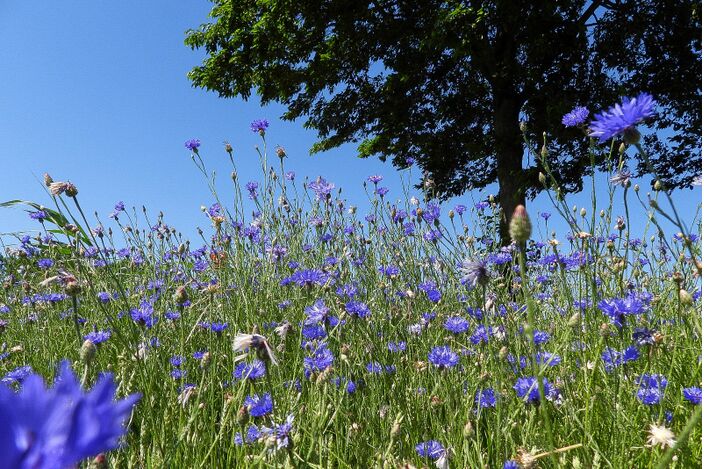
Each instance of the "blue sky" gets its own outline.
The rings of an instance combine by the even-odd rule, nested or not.
[[[356,158],[354,145],[310,157],[308,151],[315,139],[315,132],[303,129],[302,122],[285,122],[278,119],[283,109],[278,106],[261,107],[256,99],[248,101],[219,99],[215,94],[192,88],[185,74],[202,60],[203,54],[183,46],[184,32],[206,21],[211,4],[205,0],[175,1],[164,0],[107,2],[91,0],[64,2],[29,2],[22,0],[7,0],[0,3],[0,62],[4,71],[0,84],[0,192],[0,201],[19,198],[50,204],[40,181],[45,171],[58,180],[70,180],[78,186],[80,200],[89,213],[97,210],[104,218],[119,199],[129,206],[145,206],[153,214],[163,210],[167,222],[193,239],[196,225],[207,226],[199,207],[213,202],[205,183],[196,171],[182,143],[188,138],[200,138],[205,162],[220,175],[221,188],[226,194],[229,170],[222,144],[227,139],[234,147],[241,180],[257,179],[257,160],[254,148],[261,140],[249,130],[249,123],[258,117],[272,121],[267,136],[270,145],[284,145],[289,156],[287,163],[300,177],[322,175],[343,189],[349,201],[363,207],[366,199],[360,183],[370,174],[383,174],[391,196],[400,197],[400,180],[390,164]],[[37,225],[20,209],[0,209],[0,233],[37,229]],[[679,212],[688,220],[695,218],[701,198],[701,187],[674,193]],[[468,205],[485,197],[494,187],[469,193],[455,200]],[[552,209],[543,195],[527,207],[532,215]],[[570,195],[570,205],[588,206],[588,194]],[[636,228],[644,226],[645,215],[639,207],[632,218]],[[567,229],[554,216],[551,220],[561,236]],[[604,177],[596,189],[602,195],[607,188]]]

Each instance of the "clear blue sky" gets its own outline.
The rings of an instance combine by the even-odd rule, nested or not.
[[[307,154],[316,134],[303,128],[302,122],[281,122],[281,106],[260,107],[258,101],[225,100],[191,86],[185,74],[203,59],[202,52],[192,51],[183,44],[184,32],[206,21],[211,4],[204,0],[174,1],[161,0],[108,2],[91,0],[32,2],[21,0],[0,1],[0,63],[3,71],[0,81],[0,201],[19,198],[50,204],[40,183],[43,172],[48,172],[57,180],[71,180],[79,187],[81,201],[91,214],[96,209],[104,218],[119,199],[129,206],[145,205],[154,214],[162,209],[168,223],[193,238],[196,225],[206,226],[199,208],[212,202],[205,184],[194,167],[182,143],[189,138],[202,139],[201,151],[209,166],[219,172],[223,189],[227,187],[229,168],[222,144],[225,139],[233,144],[242,181],[257,178],[257,162],[254,148],[260,138],[249,130],[249,123],[257,117],[271,120],[267,141],[284,146],[289,154],[288,166],[301,177],[322,175],[343,189],[351,202],[365,206],[361,183],[369,174],[383,174],[393,197],[401,197],[399,179],[390,164],[356,158],[354,145],[311,157]],[[0,233],[38,228],[20,209],[0,209]],[[674,196],[685,219],[693,219],[701,199],[701,186],[692,191],[679,191]],[[528,206],[530,214],[551,209],[545,197],[540,197]],[[488,191],[469,193],[457,200],[466,204],[485,198]],[[570,196],[570,204],[588,206],[586,194]],[[564,235],[567,228],[552,217],[559,235]],[[638,208],[636,224],[644,223],[645,215]],[[602,181],[598,189],[603,192],[606,186]]]

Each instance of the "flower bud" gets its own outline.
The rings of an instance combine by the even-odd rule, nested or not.
[[[82,362],[87,365],[91,363],[95,357],[97,352],[97,348],[95,344],[90,340],[85,340],[82,345],[80,351],[79,355]]]
[[[546,177],[544,173],[540,172],[539,171],[538,178],[540,183],[545,186],[546,184]]]
[[[472,437],[474,433],[474,429],[472,424],[471,421],[467,421],[463,429],[463,437],[468,439]]]
[[[65,191],[66,195],[70,197],[74,197],[78,194],[78,190],[76,186],[73,184],[69,182],[66,183]]]
[[[580,213],[581,216],[584,217],[586,216],[587,212],[588,211],[584,208],[581,208]]]
[[[509,225],[509,233],[512,240],[518,244],[523,243],[530,238],[532,227],[525,208],[521,203],[515,209]]]
[[[43,175],[45,185],[48,187],[54,182],[52,177],[47,173],[44,173],[44,177]]]
[[[639,144],[641,137],[639,131],[634,127],[628,127],[623,133],[623,140],[625,144]]]
[[[659,191],[662,190],[662,186],[663,186],[660,180],[657,180],[654,184],[654,189],[655,191]]]
[[[176,290],[174,294],[174,299],[177,303],[182,304],[188,300],[188,296],[187,291],[185,286],[179,286]]]
[[[65,285],[64,289],[66,294],[72,297],[78,296],[81,292],[81,288],[80,284],[76,281],[70,281]]]
[[[543,159],[545,159],[548,157],[549,153],[546,145],[543,145],[541,149],[541,153],[540,154]]]
[[[679,292],[679,299],[680,303],[684,306],[689,306],[693,304],[693,298],[689,292],[688,292],[684,289],[680,289]]]

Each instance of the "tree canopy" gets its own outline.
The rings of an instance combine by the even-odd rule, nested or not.
[[[701,3],[681,0],[617,0],[609,1],[537,0],[532,2],[451,0],[313,0],[213,0],[212,21],[187,32],[186,45],[206,50],[206,60],[188,74],[194,85],[215,91],[221,96],[249,98],[255,91],[262,103],[277,102],[287,107],[283,119],[305,118],[305,127],[316,129],[320,138],[312,149],[313,153],[356,141],[361,157],[390,158],[396,167],[405,167],[411,157],[433,181],[441,199],[498,181],[500,202],[505,215],[541,190],[536,162],[525,163],[524,145],[518,122],[526,120],[528,137],[542,141],[543,131],[549,136],[549,162],[565,191],[581,191],[583,176],[590,170],[586,139],[560,123],[563,115],[579,104],[594,112],[644,90],[658,100],[658,112],[643,139],[653,157],[658,176],[671,187],[687,187],[700,169],[701,123]],[[639,175],[645,171],[644,162],[636,161],[632,170]]]

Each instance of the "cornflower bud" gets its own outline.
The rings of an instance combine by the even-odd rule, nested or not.
[[[91,363],[95,357],[97,352],[97,348],[95,344],[90,340],[85,340],[82,345],[80,351],[79,355],[82,362],[87,365]]]
[[[524,206],[519,204],[515,209],[509,225],[509,233],[512,240],[518,244],[523,243],[529,239],[531,234],[531,224]]]

